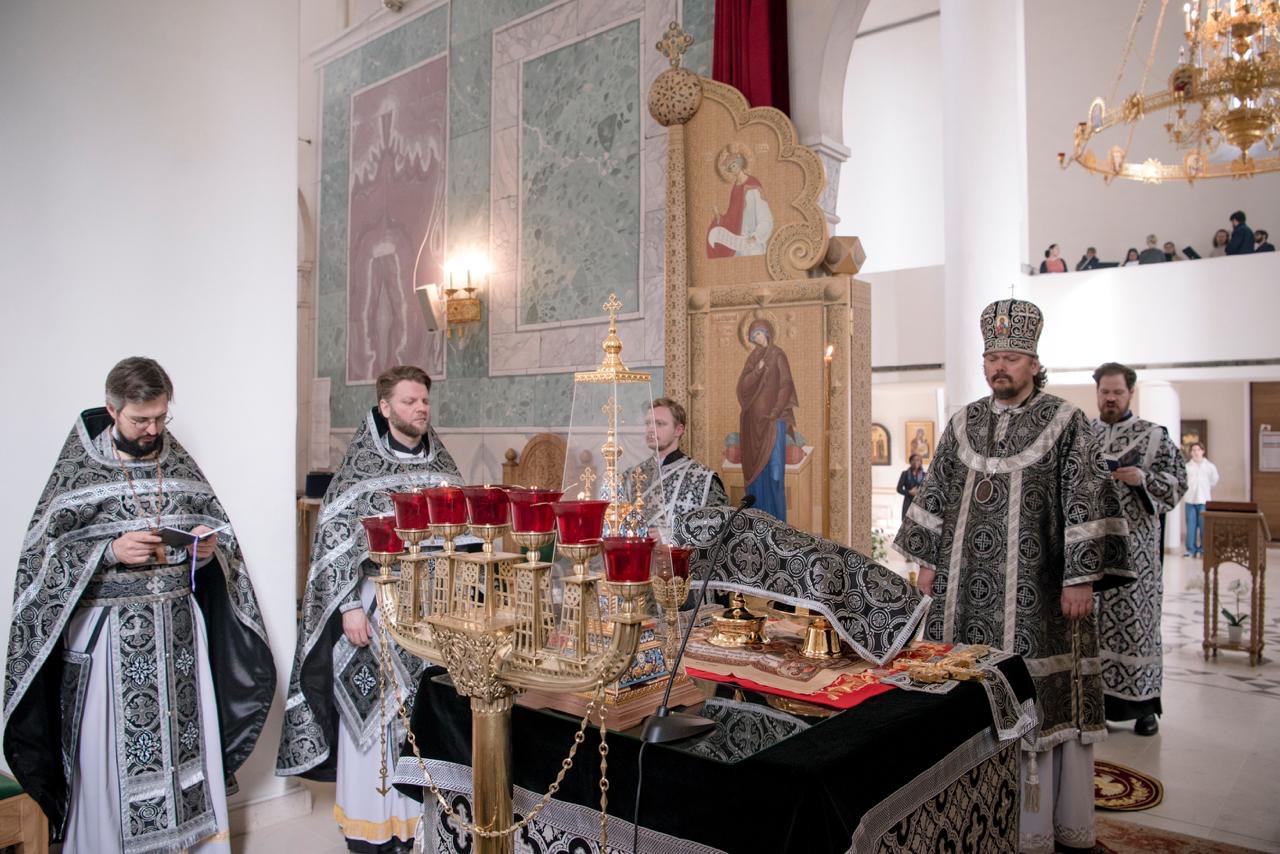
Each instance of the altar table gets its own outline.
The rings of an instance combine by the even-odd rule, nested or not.
[[[825,719],[792,716],[767,707],[762,696],[719,686],[710,710],[724,721],[716,733],[672,744],[651,744],[644,750],[639,852],[709,854],[716,852],[826,852],[1011,851],[1017,848],[1020,796],[1018,739],[997,740],[986,693],[979,684],[962,683],[943,695],[894,690]],[[439,668],[424,675],[413,716],[413,727],[431,775],[457,813],[470,820],[470,708]],[[598,730],[591,726],[554,801],[517,837],[515,850],[552,854],[599,852],[599,779]],[[556,774],[580,722],[559,713],[515,706],[512,720],[514,807],[518,818],[538,801]],[[608,733],[608,850],[631,851],[639,730]],[[426,851],[453,854],[470,851],[470,839],[431,797],[425,812]],[[1035,692],[1023,661],[1015,656],[998,664],[1022,704],[1032,702]],[[419,761],[407,750],[396,767],[396,783],[404,793],[421,798],[423,776]]]

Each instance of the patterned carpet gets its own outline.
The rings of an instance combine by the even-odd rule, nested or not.
[[[1095,854],[1147,854],[1152,851],[1161,854],[1247,854],[1256,850],[1228,844],[1215,842],[1169,831],[1146,827],[1099,815],[1095,818],[1096,837]]]
[[[1159,804],[1163,798],[1163,785],[1156,779],[1126,766],[1095,759],[1094,769],[1095,806],[1099,809],[1114,811],[1135,811],[1148,809]]]

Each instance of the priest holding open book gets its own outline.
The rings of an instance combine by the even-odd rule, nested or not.
[[[4,752],[15,776],[48,816],[55,840],[65,840],[62,851],[230,851],[226,788],[257,742],[274,694],[275,672],[256,598],[226,512],[193,459],[166,429],[174,387],[166,371],[152,359],[133,357],[119,362],[106,377],[106,407],[86,410],[78,417],[35,509],[18,565],[4,694]]]

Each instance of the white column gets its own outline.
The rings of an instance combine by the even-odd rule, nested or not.
[[[1136,401],[1135,414],[1143,419],[1164,426],[1175,443],[1179,443],[1181,434],[1181,415],[1180,400],[1177,390],[1169,381],[1140,381],[1136,387]],[[1180,507],[1168,513],[1166,524],[1166,544],[1176,548],[1181,541],[1184,524],[1183,514]]]
[[[977,321],[985,304],[1010,294],[1010,287],[1022,279],[1021,267],[1026,245],[1026,129],[1023,0],[949,0],[941,10],[944,123],[944,177],[946,380],[948,413],[989,392],[981,371],[981,340]],[[1046,317],[1046,336],[1063,333]]]

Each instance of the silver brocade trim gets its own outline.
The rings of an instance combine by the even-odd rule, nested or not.
[[[1074,666],[1074,658],[1071,652],[1058,655],[1032,659],[1024,659],[1029,672],[1034,679],[1040,679],[1054,673],[1067,672],[1072,670]],[[1080,658],[1080,670],[1083,675],[1096,675],[1101,673],[1101,660],[1097,657]]]
[[[1007,576],[1005,586],[1004,615],[1002,631],[1002,645],[1006,648],[1011,648],[1016,634],[1017,603],[1018,587],[1021,566],[1020,555],[1020,535],[1022,496],[1022,471],[1018,470],[1010,474],[1008,507],[1010,507],[1006,539],[1006,568]]]
[[[913,502],[907,512],[907,517],[916,522],[931,532],[937,534],[942,532],[943,524],[943,520],[938,516],[929,512],[923,508],[919,502]]]
[[[853,835],[847,854],[859,854],[876,850],[882,837],[891,829],[918,808],[977,765],[994,757],[1003,749],[1017,750],[1016,742],[1000,742],[991,727],[987,727],[957,747],[927,770],[915,776],[912,780],[864,813]]]
[[[50,520],[54,514],[68,508],[80,505],[88,501],[122,497],[131,494],[128,483],[122,480],[78,489],[64,493],[52,500],[36,524],[29,529],[23,541],[23,550],[27,549],[43,536]],[[216,497],[210,485],[197,481],[181,479],[177,480],[166,480],[166,493],[181,492],[190,495],[202,495]],[[139,496],[146,494],[155,494],[158,490],[158,481],[154,479],[134,479],[134,486]],[[149,520],[138,520],[144,523],[143,527],[149,527]],[[213,527],[223,524],[219,519]]]
[[[600,812],[592,808],[552,799],[533,822],[599,844]],[[639,827],[639,849],[647,854],[728,854],[719,849],[648,828]],[[425,764],[435,783],[448,800],[450,794],[461,795],[470,801],[472,794],[472,772],[469,766],[436,760],[426,760]],[[424,775],[415,757],[401,757],[397,763],[393,783],[425,787]],[[526,815],[540,800],[542,795],[514,785],[512,803],[515,814]],[[608,823],[610,838],[630,841],[635,825],[620,818],[609,816]],[[423,800],[436,808],[425,812],[433,828],[440,807],[427,790]]]
[[[952,544],[947,579],[942,642],[953,643],[964,549],[955,545],[964,543],[967,535],[968,518],[977,472],[973,467],[967,470],[955,529],[952,536]]]
[[[1072,404],[1063,401],[1057,413],[1037,438],[1021,452],[1012,456],[992,459],[978,453],[970,446],[966,430],[968,409],[962,409],[953,416],[951,428],[957,444],[957,453],[962,462],[970,469],[992,474],[1007,474],[1017,470],[1024,469],[1042,459],[1059,438],[1077,410]]]
[[[1129,532],[1127,521],[1120,517],[1111,517],[1084,522],[1066,527],[1064,531],[1064,544],[1070,544],[1107,536],[1128,536]]]
[[[889,544],[891,548],[905,558],[907,562],[916,564],[922,568],[931,570],[936,573],[936,567],[935,565],[923,560],[918,556],[910,553],[902,546],[898,544],[895,540]]]

